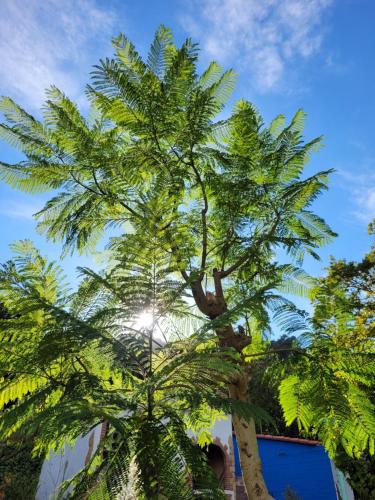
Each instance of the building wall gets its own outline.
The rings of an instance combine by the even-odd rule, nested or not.
[[[90,433],[83,437],[78,438],[73,448],[65,444],[64,449],[57,453],[51,452],[49,457],[44,462],[42,468],[35,499],[38,500],[48,500],[53,499],[58,486],[64,481],[71,478],[81,470],[88,461],[99,442],[102,430],[102,425],[99,425]]]
[[[265,479],[271,494],[276,500],[284,500],[287,487],[291,487],[294,492],[304,500],[337,500],[336,485],[340,488],[340,497],[346,500],[354,500],[351,489],[342,474],[335,469],[323,447],[316,442],[271,436],[258,436],[258,443]],[[74,448],[65,447],[64,453],[52,453],[48,460],[44,461],[37,491],[36,500],[50,500],[60,483],[76,474],[87,462],[98,445],[101,435],[106,432],[106,424],[97,427],[86,436],[78,439]],[[230,416],[224,420],[217,421],[211,431],[213,438],[213,443],[220,448],[224,456],[224,487],[228,500],[247,500],[242,479],[237,446],[232,430],[232,422]],[[189,430],[188,435],[194,440],[194,433]]]
[[[265,479],[269,487],[270,494],[277,500],[283,500],[285,497],[285,491],[289,487],[299,496],[305,500],[336,500],[337,498],[331,470],[331,466],[329,458],[323,447],[319,445],[310,445],[279,441],[267,439],[259,439],[258,441]]]
[[[221,449],[224,455],[225,459],[224,487],[228,500],[236,500],[235,490],[236,490],[235,466],[234,459],[234,455],[232,435],[232,421],[230,415],[224,420],[220,420],[216,421],[213,427],[210,431],[213,438],[213,443]],[[193,432],[188,431],[188,435],[194,439],[195,436]]]
[[[324,448],[318,443],[306,440],[268,436],[264,437],[260,436],[258,440],[259,451],[262,462],[264,478],[271,496],[276,500],[284,500],[288,488],[302,500],[337,500],[337,494],[331,466],[331,462]],[[237,450],[235,450],[236,460],[236,469],[237,485],[241,487],[241,472]],[[237,490],[237,500],[242,500],[240,490]]]
[[[85,436],[79,438],[73,448],[67,445],[62,451],[57,453],[51,452],[50,457],[43,463],[36,496],[36,500],[49,500],[54,498],[54,493],[62,482],[71,478],[82,469],[87,462],[98,445],[101,436],[106,430],[106,425],[104,424],[95,428],[92,432]],[[235,491],[236,480],[235,479],[235,468],[232,435],[232,425],[231,418],[228,417],[224,420],[217,421],[211,431],[216,446],[220,447],[225,457],[225,463],[224,486],[228,500],[236,500]],[[189,437],[194,438],[194,433],[188,432]]]
[[[333,461],[331,461],[331,465],[333,477],[335,484],[336,489],[338,493],[338,499],[343,500],[355,500],[354,493],[346,478],[344,474],[341,470],[337,469]]]

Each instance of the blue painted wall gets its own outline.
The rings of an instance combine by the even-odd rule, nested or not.
[[[258,443],[265,479],[270,492],[276,500],[284,500],[286,490],[288,486],[303,500],[333,500],[337,499],[329,458],[323,447],[318,445],[310,445],[279,441],[259,438]],[[234,447],[235,461],[235,470],[237,476],[241,475],[237,445],[236,442]]]

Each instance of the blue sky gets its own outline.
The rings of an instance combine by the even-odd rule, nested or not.
[[[306,262],[306,269],[314,275],[320,275],[330,256],[358,259],[369,249],[370,239],[367,235],[367,224],[375,214],[375,159],[374,132],[375,100],[374,96],[375,4],[372,0],[183,0],[165,1],[129,0],[2,0],[0,7],[0,94],[9,95],[31,112],[37,114],[43,100],[44,88],[56,84],[85,110],[84,86],[88,81],[91,67],[100,58],[111,54],[110,38],[121,31],[127,34],[142,53],[146,53],[156,27],[162,23],[172,28],[178,43],[188,35],[201,44],[201,67],[214,58],[225,67],[233,67],[238,75],[238,83],[234,98],[244,97],[255,104],[267,122],[280,112],[290,118],[297,108],[303,107],[308,114],[306,138],[325,135],[325,148],[315,156],[307,170],[334,168],[337,172],[331,177],[330,188],[315,205],[315,210],[327,220],[339,236],[330,246],[321,251],[322,263]],[[13,191],[1,182],[0,192],[0,262],[10,257],[9,243],[19,238],[32,238],[45,253],[56,259],[60,256],[61,246],[48,243],[36,232],[32,214],[43,206],[47,195],[28,195]],[[74,256],[65,258],[62,264],[72,278],[76,265],[90,262],[90,258]],[[21,156],[0,141],[0,160],[8,162],[17,161]]]

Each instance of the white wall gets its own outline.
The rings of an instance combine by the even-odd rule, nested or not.
[[[54,494],[61,482],[71,478],[83,468],[89,451],[89,441],[92,434],[94,434],[93,439],[93,446],[92,453],[98,445],[102,426],[98,425],[92,432],[85,436],[78,439],[73,448],[66,445],[64,449],[57,453],[51,453],[49,458],[43,464],[37,490],[35,500],[49,500],[54,499]],[[218,420],[210,431],[214,440],[218,437],[223,445],[228,445],[232,435],[232,424],[231,417],[229,416],[224,420]],[[188,436],[193,437],[195,434],[188,430]]]
[[[337,469],[333,461],[331,459],[331,465],[332,473],[335,484],[337,496],[338,500],[355,500],[354,493],[347,480],[344,474],[341,470]]]
[[[215,422],[215,424],[210,432],[215,440],[216,437],[220,439],[221,443],[224,445],[228,445],[232,438],[232,421],[231,416],[227,416],[225,420],[219,420]]]
[[[65,444],[64,449],[57,453],[51,452],[50,456],[43,464],[36,494],[35,500],[49,500],[54,498],[57,488],[61,482],[71,478],[83,468],[89,451],[89,444],[90,438],[92,435],[93,443],[92,453],[95,450],[99,442],[101,430],[101,424],[86,436],[78,438],[73,448]]]
[[[231,416],[227,416],[224,420],[217,420],[212,428],[209,430],[214,440],[218,437],[223,445],[228,445],[229,440],[232,436],[232,423]],[[191,438],[196,437],[197,433],[195,433],[189,429],[186,434]]]

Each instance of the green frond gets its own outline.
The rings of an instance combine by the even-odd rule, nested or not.
[[[299,427],[305,432],[320,437],[331,457],[335,454],[337,447],[341,444],[349,455],[356,456],[365,451],[372,453],[375,433],[374,405],[368,392],[364,387],[374,385],[374,373],[370,358],[366,367],[363,366],[363,360],[354,353],[346,352],[333,347],[331,341],[326,340],[321,343],[315,339],[306,353],[307,357],[301,362],[300,373],[291,375],[285,378],[280,385],[280,400],[287,426],[297,420]]]
[[[279,267],[282,274],[281,284],[276,288],[280,291],[289,294],[291,294],[302,297],[309,297],[312,287],[316,284],[316,280],[309,275],[302,269],[296,267],[292,265],[285,265]]]
[[[332,171],[326,171],[324,172],[320,172],[302,181],[296,182],[284,189],[284,198],[287,203],[289,208],[296,211],[307,208],[315,200],[322,190],[327,189],[326,181],[327,179],[327,175]]]
[[[220,78],[208,88],[209,92],[213,99],[216,104],[220,107],[224,106],[227,102],[232,94],[234,89],[236,76],[232,70],[227,70],[229,71],[224,72]]]
[[[212,61],[207,68],[203,73],[199,79],[199,86],[204,90],[211,87],[219,82],[223,72],[222,68],[216,61]]]
[[[10,403],[23,398],[26,395],[35,391],[37,388],[46,384],[45,378],[29,375],[23,375],[15,380],[9,379],[11,380],[6,379],[0,380],[0,410]]]
[[[308,230],[311,237],[318,240],[318,244],[323,245],[329,244],[337,234],[332,230],[324,220],[315,214],[310,211],[306,210],[301,210],[299,218],[304,227]]]
[[[44,106],[44,117],[45,121],[49,126],[56,127],[62,127],[73,132],[76,130],[86,133],[88,132],[87,124],[78,109],[77,105],[70,100],[64,93],[55,86],[51,86],[46,92],[47,101]],[[60,140],[64,138],[61,136]]]
[[[46,156],[53,154],[53,150],[50,144],[51,137],[49,132],[45,125],[37,120],[26,112],[11,99],[7,97],[2,97],[0,101],[0,110],[4,115],[9,124],[0,124],[0,136],[11,145],[18,148],[26,154],[34,155],[37,154],[42,154]]]
[[[271,135],[277,138],[281,132],[285,127],[285,116],[281,114],[280,114],[273,119],[269,127],[269,132],[270,130]]]
[[[300,133],[304,131],[305,122],[307,114],[301,109],[299,109],[294,115],[288,128],[291,132],[296,132]]]
[[[166,69],[169,62],[168,57],[168,48],[172,46],[173,38],[171,30],[162,25],[156,31],[154,39],[151,45],[150,50],[148,55],[147,64],[149,68],[158,78],[163,79],[164,74]]]
[[[142,59],[136,50],[135,47],[129,39],[125,35],[121,34],[119,36],[114,38],[112,42],[116,52],[116,56],[117,60],[120,65],[121,69],[125,71],[130,81],[134,83],[138,83],[146,70],[146,66]]]
[[[304,388],[306,391],[306,382],[301,380],[297,375],[291,375],[283,380],[280,385],[280,402],[283,408],[285,420],[287,425],[291,425],[296,419],[300,429],[309,430],[313,423],[313,414],[311,406],[308,400],[304,400]]]

